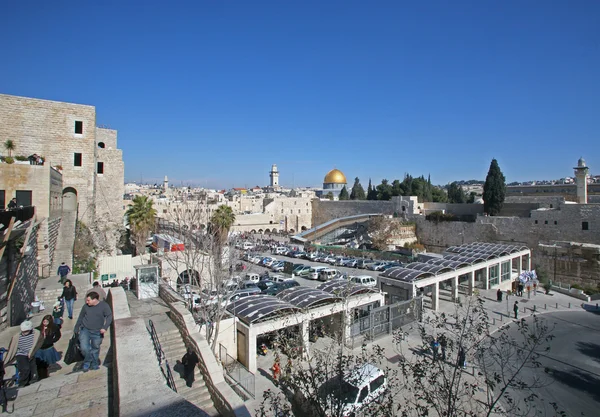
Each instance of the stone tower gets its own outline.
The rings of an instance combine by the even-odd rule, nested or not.
[[[165,196],[168,193],[169,189],[169,184],[168,177],[165,175],[163,183],[163,188]]]
[[[582,204],[587,204],[587,181],[589,169],[586,165],[585,160],[581,157],[578,161],[578,166],[574,168],[574,173],[576,178],[577,192],[577,203]]]
[[[274,188],[275,187],[279,187],[279,175],[278,171],[277,166],[276,164],[273,164],[270,173],[270,186]]]

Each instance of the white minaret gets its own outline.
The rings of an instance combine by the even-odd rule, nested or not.
[[[577,203],[582,204],[587,204],[587,181],[589,169],[586,165],[585,160],[581,157],[578,161],[578,166],[574,167],[576,180],[577,192]]]
[[[163,183],[163,188],[165,195],[168,191],[169,185],[168,179],[169,178],[165,175]]]
[[[274,188],[279,186],[279,181],[278,183],[279,178],[279,174],[278,172],[277,165],[275,164],[273,164],[270,173],[270,186]]]

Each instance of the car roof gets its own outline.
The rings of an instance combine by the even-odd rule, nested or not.
[[[375,278],[369,275],[357,275],[356,276],[352,276],[348,277],[351,279],[356,278],[362,279],[363,278],[373,278],[373,279]]]
[[[344,379],[350,383],[356,386],[361,385],[361,382],[370,380],[375,378],[379,375],[384,373],[382,370],[369,363],[366,363],[350,371],[345,375]]]

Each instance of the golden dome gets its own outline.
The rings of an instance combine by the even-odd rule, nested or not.
[[[334,169],[330,171],[329,171],[326,175],[323,182],[326,184],[347,184],[346,178],[344,174],[339,170],[338,169]]]

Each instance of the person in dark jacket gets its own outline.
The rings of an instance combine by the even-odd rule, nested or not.
[[[57,273],[60,277],[60,281],[58,281],[62,284],[64,283],[67,277],[67,275],[71,272],[71,268],[64,262],[62,262],[60,266],[58,268]]]
[[[17,207],[17,202],[16,198],[12,198],[8,204],[8,208],[9,210],[18,208]]]
[[[77,292],[76,287],[72,284],[71,280],[67,279],[64,283],[63,291],[61,296],[65,301],[67,308],[68,315],[69,319],[73,319],[73,305],[77,298]]]
[[[48,369],[50,365],[54,364],[60,360],[60,355],[54,347],[54,345],[61,337],[61,333],[59,327],[54,325],[54,321],[52,315],[47,315],[43,317],[41,324],[37,327],[43,340],[41,347],[35,353],[38,375],[39,379],[48,378]]]
[[[186,354],[183,356],[181,361],[184,367],[184,378],[188,387],[192,387],[192,385],[195,379],[194,377],[195,369],[198,363],[199,363],[199,359],[196,353],[190,348],[188,348]]]

